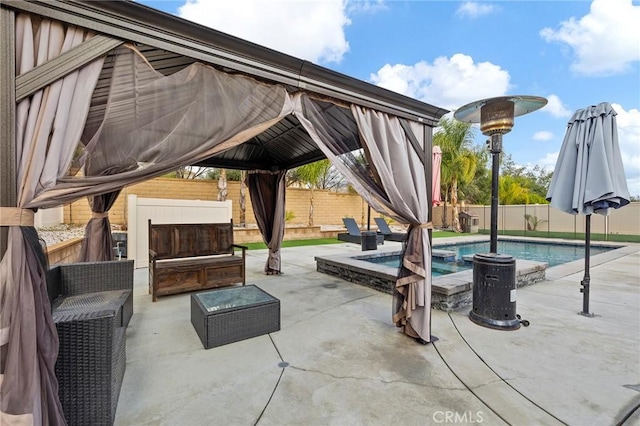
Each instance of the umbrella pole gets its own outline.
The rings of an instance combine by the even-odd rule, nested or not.
[[[589,298],[590,276],[589,272],[590,266],[590,245],[591,219],[591,215],[586,215],[585,232],[585,268],[583,280],[581,282],[581,287],[580,292],[583,293],[583,310],[579,314],[590,317],[592,317],[595,315],[589,313]]]

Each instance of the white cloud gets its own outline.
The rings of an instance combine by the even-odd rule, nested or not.
[[[548,102],[546,106],[541,110],[549,113],[555,117],[563,118],[567,118],[571,116],[572,112],[565,107],[559,97],[554,94],[552,94],[547,97]]]
[[[367,14],[376,13],[382,10],[386,10],[387,6],[385,2],[387,0],[361,0],[357,1],[347,1],[347,10],[349,14],[356,14],[354,13]]]
[[[553,171],[557,162],[558,157],[559,155],[559,151],[554,152],[546,154],[546,156],[536,162],[539,166],[544,168],[546,170]]]
[[[553,139],[553,133],[548,131],[537,131],[533,136],[533,140],[543,141],[547,141]]]
[[[628,188],[631,195],[640,195],[640,110],[636,109],[631,109],[626,112],[620,104],[611,104],[617,114],[616,118],[617,124],[619,145],[622,157],[625,174],[627,178]]]
[[[497,65],[487,62],[474,63],[473,57],[458,53],[449,58],[445,57],[438,57],[432,64],[422,61],[412,65],[398,64],[394,65],[386,64],[376,73],[371,75],[370,79],[374,84],[419,100],[441,107],[449,109],[455,109],[465,104],[479,99],[505,95],[510,88],[510,76],[508,72]]]
[[[178,9],[178,15],[184,18],[269,48],[317,63],[340,62],[343,56],[349,49],[344,30],[350,23],[346,10],[346,0],[300,1],[274,1],[252,0],[219,1],[203,0],[190,0]]]
[[[572,17],[568,20],[561,23],[559,29],[545,28],[540,31],[541,37],[548,42],[556,41],[567,44],[574,50],[575,59],[571,67],[577,73],[588,75],[607,75],[621,73],[629,70],[631,62],[640,61],[640,51],[638,44],[640,37],[640,6],[634,6],[631,0],[594,0],[591,5],[590,13],[579,19]]]
[[[465,17],[473,19],[481,16],[489,14],[497,10],[497,6],[490,4],[481,4],[477,2],[473,1],[466,1],[457,9],[456,13],[458,16]]]

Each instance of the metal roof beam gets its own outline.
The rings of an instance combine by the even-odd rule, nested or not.
[[[122,44],[123,41],[100,35],[95,36],[79,45],[65,52],[53,59],[42,64],[23,74],[16,77],[16,102],[27,97],[57,80],[71,73],[86,64],[103,55]]]
[[[425,154],[422,147],[421,147],[408,122],[404,119],[400,119],[399,122],[405,133],[414,151],[418,156],[423,165],[426,164],[425,159]]]

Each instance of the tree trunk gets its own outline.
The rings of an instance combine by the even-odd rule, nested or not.
[[[444,207],[442,219],[442,228],[444,229],[448,229],[449,225],[447,220],[448,214],[448,204],[449,194],[448,187],[447,189],[444,193],[444,203],[443,205]]]
[[[240,209],[240,221],[239,225],[242,227],[246,227],[246,191],[247,187],[246,182],[247,171],[241,171],[240,184],[240,195],[239,199]]]
[[[228,193],[227,186],[226,169],[221,169],[220,171],[220,175],[218,181],[218,189],[219,189],[217,197],[217,201],[226,201],[227,193]]]
[[[452,221],[453,227],[454,232],[462,233],[462,231],[459,220],[458,202],[457,191],[457,180],[453,180],[451,188],[451,200],[453,208],[452,216],[453,215]]]
[[[310,227],[315,225],[314,224],[313,216],[314,210],[314,193],[313,186],[310,191],[310,201],[309,216],[309,220],[308,222]]]
[[[447,198],[445,198],[443,205],[442,225],[443,230],[448,228],[447,217],[447,213],[448,207]]]

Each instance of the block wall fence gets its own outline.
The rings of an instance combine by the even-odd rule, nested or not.
[[[157,178],[124,188],[108,215],[112,224],[127,225],[127,195],[134,194],[142,198],[164,198],[215,201],[218,193],[217,180],[195,180],[168,178]],[[524,215],[535,216],[540,222],[536,230],[558,232],[584,232],[584,216],[566,214],[547,205],[523,205],[507,206],[499,205],[498,224],[499,230],[525,230],[528,225]],[[367,204],[358,194],[338,193],[326,190],[314,190],[314,225],[330,225],[343,226],[342,217],[352,217],[364,228],[367,223]],[[593,215],[592,226],[592,233],[640,235],[640,202],[634,202],[623,208],[611,211],[609,216]],[[293,213],[293,218],[287,222],[288,226],[309,226],[309,211],[311,190],[287,187],[285,211]],[[92,216],[87,199],[83,198],[64,207],[64,223],[83,225],[87,223]],[[459,211],[465,211],[477,215],[480,229],[488,229],[490,225],[490,206],[463,205],[459,205]],[[240,182],[230,181],[228,185],[228,194],[227,199],[232,201],[233,223],[240,224]],[[433,228],[443,228],[444,206],[433,207]],[[247,188],[246,193],[246,223],[252,226],[256,224]],[[447,205],[447,224],[451,225],[453,211],[451,205]],[[371,221],[374,230],[373,218],[380,215],[372,210]]]
[[[211,180],[197,180],[166,178],[157,178],[124,188],[109,213],[109,217],[112,224],[127,225],[127,195],[136,195],[141,198],[158,198],[215,201],[218,193],[217,181]],[[343,225],[342,217],[353,217],[362,226],[366,226],[367,216],[367,205],[358,194],[337,193],[326,190],[313,190],[314,208],[313,220],[315,225]],[[293,218],[286,224],[305,226],[309,224],[309,212],[311,191],[306,189],[292,188],[287,188],[285,211],[293,213]],[[91,212],[87,198],[84,198],[64,206],[64,223],[84,225],[91,219]],[[228,192],[227,199],[232,201],[233,220],[234,224],[240,224],[240,182],[230,181],[228,185]],[[246,189],[246,224],[256,225],[248,189]],[[376,212],[372,211],[372,219],[379,216]]]

